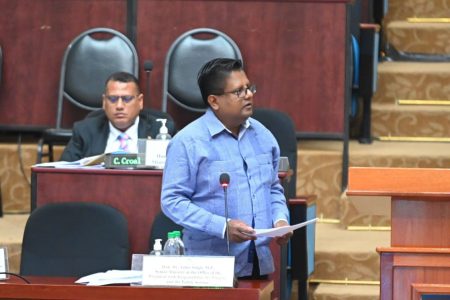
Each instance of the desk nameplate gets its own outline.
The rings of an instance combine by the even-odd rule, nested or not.
[[[147,286],[153,286],[206,287],[233,287],[234,279],[234,262],[235,258],[232,256],[165,256],[145,255],[143,259],[143,274],[142,285]]]

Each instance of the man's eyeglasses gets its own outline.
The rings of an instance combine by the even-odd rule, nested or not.
[[[119,96],[115,95],[105,95],[105,98],[109,100],[113,104],[118,102],[120,98],[124,103],[128,103],[135,99],[138,96],[136,95],[123,95]]]
[[[223,92],[223,94],[226,94],[231,93],[235,95],[240,99],[244,99],[247,94],[248,90],[249,91],[253,94],[257,93],[256,92],[256,85],[251,85],[248,87],[242,87],[236,90],[227,92]]]

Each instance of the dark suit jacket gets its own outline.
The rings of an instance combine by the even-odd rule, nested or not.
[[[87,157],[104,153],[109,135],[109,122],[104,112],[96,116],[92,117],[88,117],[74,124],[72,136],[63,153],[60,160],[65,161],[75,161],[85,157]],[[156,121],[156,117],[152,116],[142,111],[139,116],[140,118],[138,126],[138,138],[146,138],[150,135],[154,139],[158,133],[162,122]],[[166,126],[172,136],[175,132],[175,127],[172,120],[168,119]]]

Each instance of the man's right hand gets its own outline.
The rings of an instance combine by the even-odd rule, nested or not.
[[[228,222],[228,226],[227,230],[229,235],[229,240],[232,242],[239,243],[250,240],[255,240],[257,236],[254,236],[255,232],[252,227],[249,226],[243,222],[239,220],[231,220],[229,221]]]

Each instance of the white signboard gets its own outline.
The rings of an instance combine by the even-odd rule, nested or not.
[[[0,273],[3,273],[8,272],[8,260],[7,251],[6,247],[0,247]],[[3,280],[8,278],[7,274],[0,274],[0,280]]]
[[[164,169],[166,158],[166,153],[167,147],[170,141],[171,140],[161,140],[149,139],[146,141],[145,160],[145,165],[153,167],[159,169]]]
[[[233,287],[234,275],[234,256],[165,256],[145,255],[143,261],[143,278],[142,285],[153,286],[167,286],[190,287]]]

